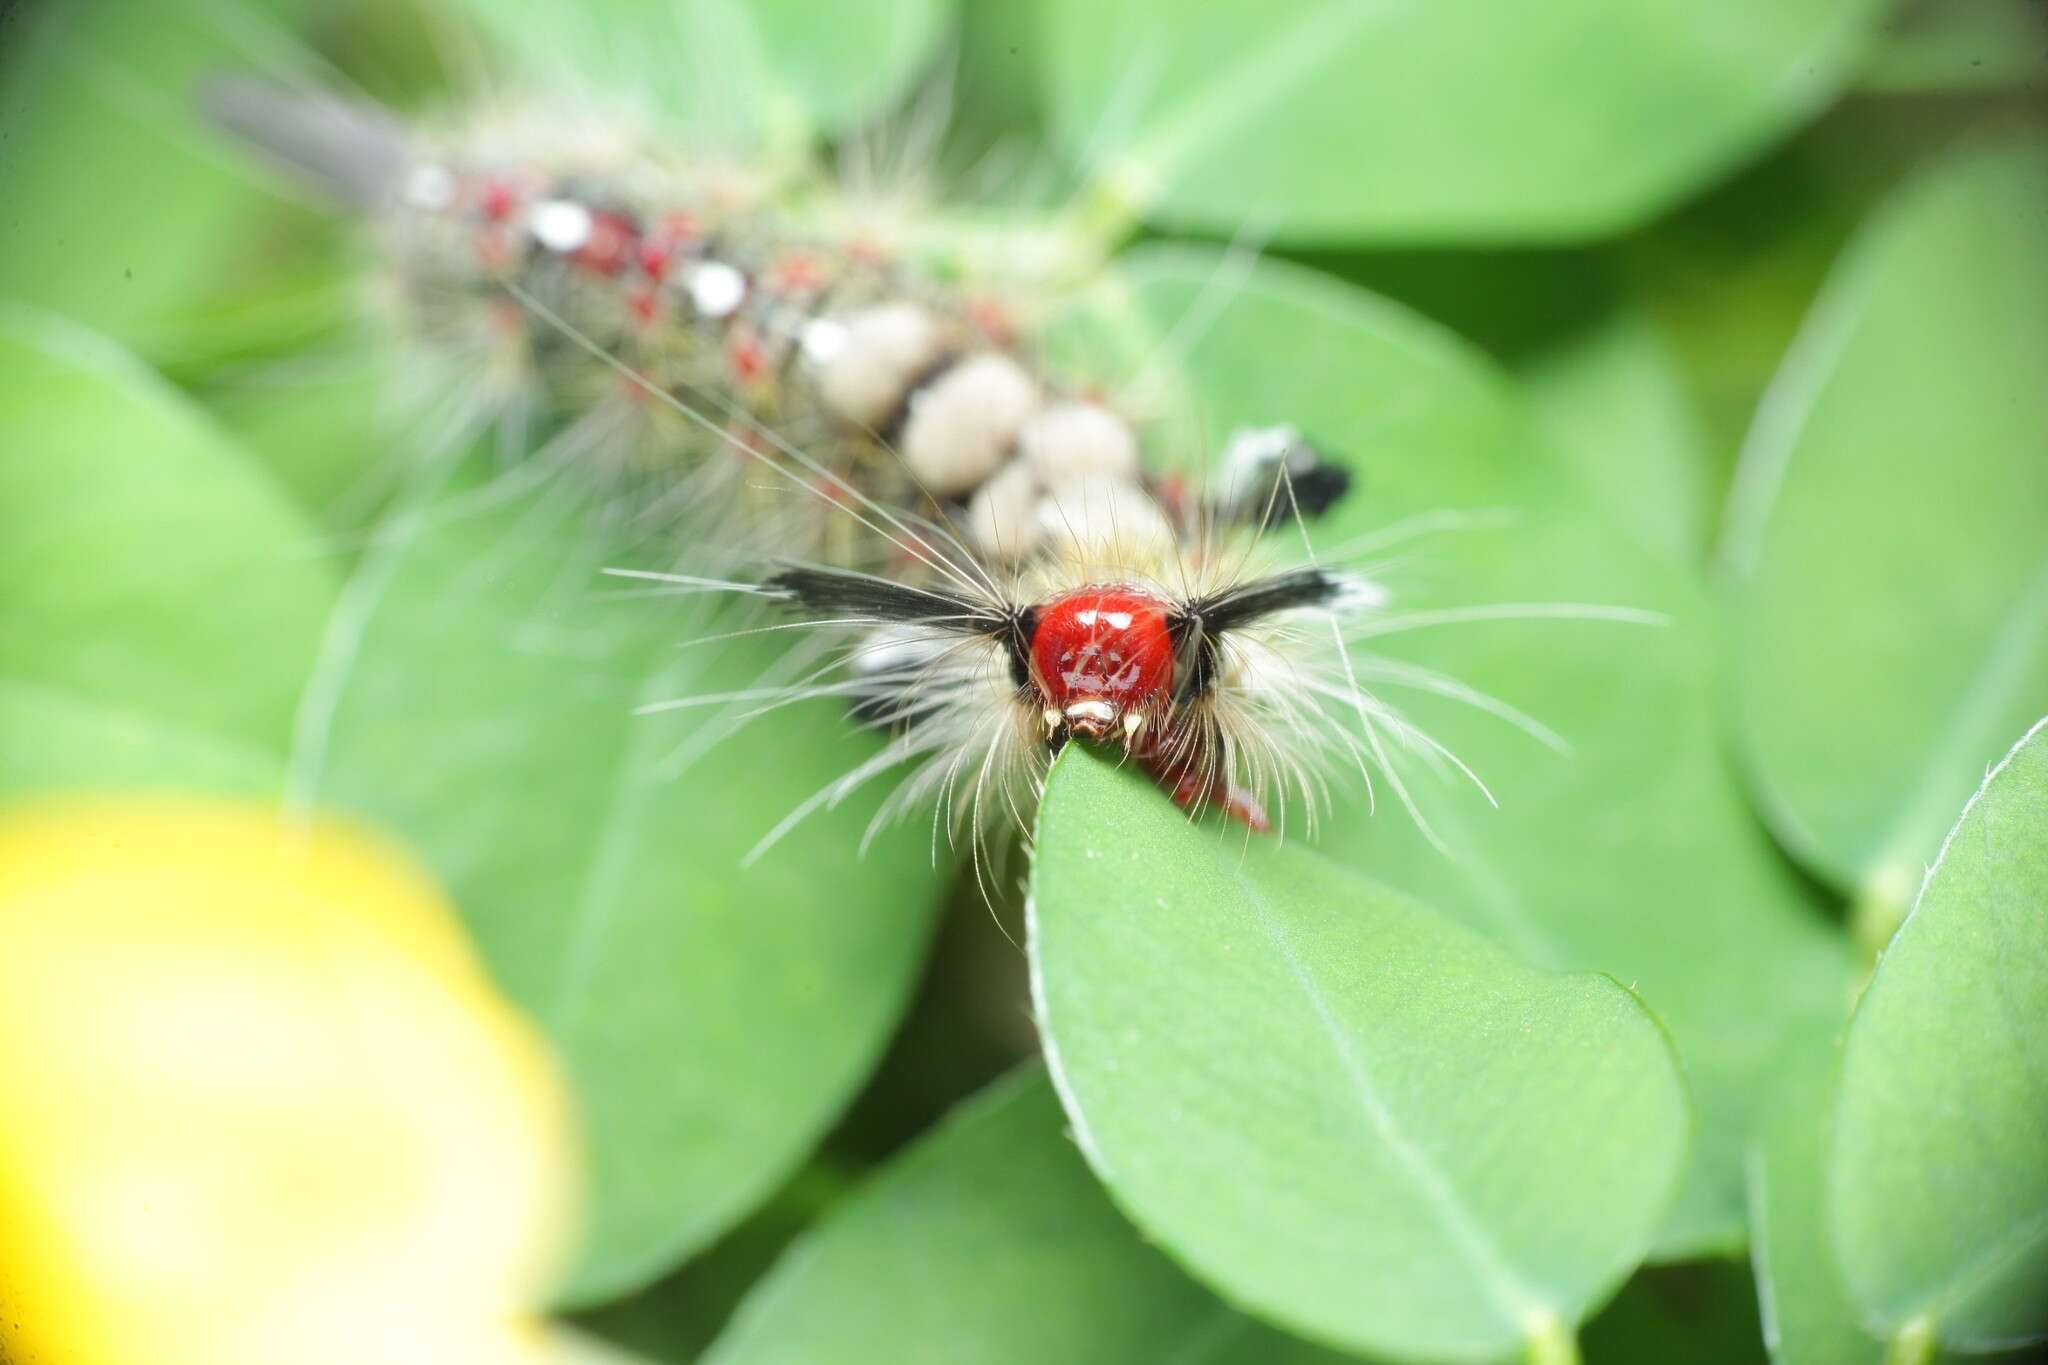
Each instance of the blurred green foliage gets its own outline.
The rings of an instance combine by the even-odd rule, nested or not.
[[[2043,1284],[2048,925],[2040,736],[1985,787],[1852,1019],[1849,1007],[1971,792],[2048,704],[2048,163],[2042,160],[2048,29],[2025,3],[1645,0],[1504,7],[1394,0],[1200,5],[813,0],[412,5],[408,0],[40,0],[0,18],[0,792],[142,785],[295,794],[368,817],[415,847],[447,883],[500,982],[553,1036],[583,1098],[596,1196],[583,1263],[566,1293],[592,1329],[663,1359],[896,1361],[1482,1359],[1909,1361],[2039,1334]],[[780,157],[801,133],[921,127],[949,75],[953,125],[935,163],[1002,213],[1136,239],[1088,299],[1154,339],[1206,312],[1177,362],[1199,426],[1292,419],[1355,462],[1362,484],[1323,546],[1445,510],[1485,525],[1426,541],[1395,574],[1405,602],[1619,602],[1670,623],[1506,622],[1389,636],[1386,686],[1487,778],[1500,811],[1449,784],[1417,784],[1442,854],[1388,792],[1344,803],[1305,849],[1243,853],[1082,757],[1062,760],[1035,854],[1030,959],[1060,1092],[1038,1071],[1014,865],[990,907],[908,828],[854,854],[879,793],[819,816],[750,868],[743,855],[791,807],[873,749],[826,705],[719,738],[732,714],[633,717],[637,704],[757,679],[774,651],[671,647],[724,625],[699,609],[595,593],[597,570],[650,552],[547,488],[500,495],[492,468],[394,444],[379,398],[404,361],[355,323],[364,244],[219,142],[190,112],[203,72],[253,69],[429,108],[483,69],[495,88],[570,79]],[[1559,732],[1564,755],[1429,692],[1424,668],[1484,690]],[[1269,258],[1209,305],[1228,241],[1269,243]]]

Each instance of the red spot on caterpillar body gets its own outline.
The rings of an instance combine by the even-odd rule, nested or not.
[[[637,242],[637,226],[631,218],[615,212],[599,212],[592,215],[589,240],[571,257],[577,267],[597,274],[611,276],[619,273],[634,253]]]
[[[477,191],[477,204],[482,216],[489,222],[503,222],[509,219],[519,203],[520,194],[514,186],[504,180],[490,180],[483,183]]]
[[[770,272],[771,284],[784,292],[801,294],[813,292],[825,282],[827,273],[825,265],[817,256],[807,253],[793,253],[778,260]]]
[[[757,338],[747,335],[735,337],[728,347],[728,361],[735,380],[742,384],[751,384],[759,380],[766,370],[768,362],[764,347]]]

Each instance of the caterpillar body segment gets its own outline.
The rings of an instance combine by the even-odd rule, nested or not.
[[[845,645],[838,668],[769,702],[833,695],[891,736],[883,750],[812,800],[827,805],[892,768],[909,768],[879,818],[930,807],[979,832],[994,820],[1026,822],[1051,754],[1072,740],[1117,746],[1185,807],[1221,809],[1256,830],[1277,824],[1287,804],[1317,811],[1338,772],[1383,776],[1412,812],[1393,754],[1463,767],[1359,683],[1350,640],[1387,594],[1364,572],[1285,561],[1292,533],[1347,495],[1351,474],[1283,423],[1236,431],[1213,453],[1204,487],[1155,472],[1156,423],[1124,409],[1098,379],[1059,372],[1040,350],[1046,299],[1027,279],[982,279],[926,245],[900,250],[822,180],[772,186],[613,138],[518,135],[504,121],[424,134],[371,109],[231,83],[209,96],[220,121],[364,215],[377,239],[401,329],[424,365],[558,429],[592,428],[605,439],[550,443],[578,452],[588,476],[673,519],[677,554],[692,585],[735,578]]]

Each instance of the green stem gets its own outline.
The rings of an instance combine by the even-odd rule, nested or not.
[[[1891,1339],[1884,1360],[1884,1365],[1932,1365],[1936,1357],[1936,1342],[1933,1319],[1924,1315],[1908,1320]]]
[[[1850,907],[1849,923],[1863,977],[1867,976],[1904,921],[1911,907],[1913,889],[1896,874],[1880,870],[1859,889]]]
[[[1143,210],[1153,195],[1139,184],[1111,176],[1102,179],[1074,201],[1055,221],[1056,231],[1079,245],[1092,259],[1103,260],[1134,233]]]
[[[1524,1324],[1525,1346],[1524,1365],[1581,1365],[1581,1357],[1575,1333],[1552,1314],[1546,1311],[1532,1315]]]

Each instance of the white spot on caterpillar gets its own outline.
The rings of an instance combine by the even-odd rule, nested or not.
[[[405,181],[404,198],[409,205],[422,210],[435,211],[446,208],[453,200],[456,188],[455,179],[448,169],[436,163],[420,163],[413,168]]]
[[[1231,468],[1253,467],[1279,459],[1300,442],[1300,432],[1292,426],[1284,424],[1259,428],[1239,428],[1233,432],[1223,454],[1224,463]]]
[[[996,472],[1020,429],[1040,403],[1038,385],[1016,361],[998,353],[985,353],[959,363],[914,397],[902,441],[902,453],[913,474],[936,497],[956,496],[969,492]]]
[[[742,272],[728,263],[716,261],[702,261],[691,266],[685,276],[685,284],[693,307],[699,315],[715,319],[727,317],[736,311],[744,300],[747,292],[747,282]]]
[[[1059,486],[1083,479],[1135,480],[1140,469],[1137,440],[1124,420],[1097,404],[1071,402],[1052,405],[1033,417],[1018,435],[1019,450],[1046,486]]]
[[[1261,428],[1241,428],[1233,432],[1223,451],[1213,495],[1218,502],[1226,505],[1252,497],[1264,498],[1272,480],[1291,454],[1304,446],[1300,432],[1290,424]],[[1302,471],[1288,464],[1288,474],[1295,475]]]
[[[941,346],[940,328],[926,309],[914,303],[898,301],[880,304],[826,324],[840,329],[841,344],[832,353],[812,359],[819,367],[819,391],[827,406],[845,421],[872,428],[887,419],[913,381],[938,358]]]
[[[976,549],[997,562],[1012,563],[1026,559],[1042,542],[1042,534],[1035,515],[1042,492],[1030,469],[1023,460],[1010,460],[970,498],[966,516],[966,530]]]
[[[886,627],[874,630],[850,660],[854,673],[867,676],[897,674],[906,675],[942,656],[952,642],[947,636],[924,629],[909,627]]]
[[[848,330],[845,325],[833,319],[812,319],[802,326],[799,343],[804,360],[815,367],[823,367],[844,354],[848,345]]]
[[[588,208],[570,200],[550,199],[535,202],[528,211],[527,226],[534,239],[545,249],[561,255],[581,249],[589,240],[593,229],[593,216]]]
[[[1333,573],[1332,577],[1338,582],[1338,589],[1325,608],[1328,612],[1339,615],[1357,611],[1371,610],[1386,606],[1392,597],[1385,585],[1363,575],[1354,573]]]
[[[1173,529],[1155,500],[1136,483],[1118,479],[1089,479],[1066,484],[1052,490],[1039,504],[1038,519],[1042,533],[1058,542],[1070,544],[1087,555],[1111,548],[1169,553],[1174,541]]]

